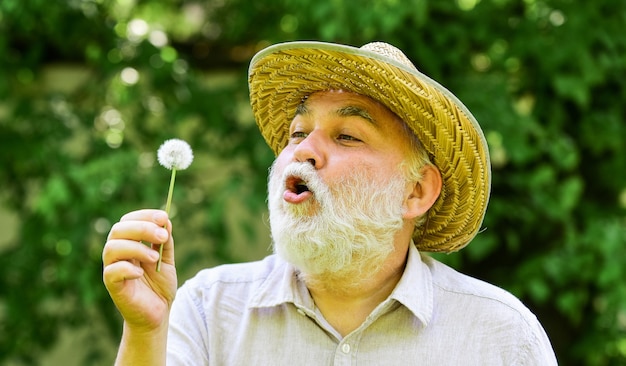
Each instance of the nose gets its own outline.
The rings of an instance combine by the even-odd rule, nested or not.
[[[298,162],[308,162],[317,169],[320,169],[325,164],[326,156],[326,144],[319,131],[313,131],[308,134],[306,138],[299,142],[294,151],[294,160]]]

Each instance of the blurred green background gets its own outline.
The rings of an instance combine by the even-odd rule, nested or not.
[[[206,0],[0,0],[0,365],[103,365],[112,363],[122,323],[101,282],[101,250],[110,226],[127,210],[164,206],[170,173],[155,162],[156,150],[164,140],[175,137],[188,140],[197,158],[188,170],[178,173],[173,212],[180,284],[200,269],[220,263],[258,259],[267,254],[269,246],[265,204],[266,173],[273,157],[258,133],[249,107],[246,82],[248,61],[256,51],[277,41],[312,39],[359,45],[381,39],[402,48],[419,68],[454,92],[477,115],[490,144],[493,167],[493,192],[483,231],[463,252],[436,257],[467,273],[503,287],[519,296],[542,320],[562,365],[626,365],[626,2],[622,0],[577,1],[573,0]]]

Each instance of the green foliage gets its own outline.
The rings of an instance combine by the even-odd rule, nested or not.
[[[246,70],[251,55],[266,44],[297,39],[316,39],[357,45],[381,39],[401,47],[423,72],[440,81],[460,97],[480,120],[490,145],[494,177],[492,195],[484,231],[463,252],[437,257],[468,273],[502,286],[522,298],[544,323],[562,364],[611,365],[626,362],[626,265],[626,109],[626,36],[626,3],[618,1],[577,2],[569,0],[410,0],[347,1],[188,1],[76,0],[67,1],[3,0],[0,4],[0,170],[2,212],[19,217],[14,233],[0,248],[0,363],[37,364],[63,329],[89,324],[96,314],[103,314],[111,338],[118,339],[120,322],[101,282],[101,248],[111,224],[127,211],[143,207],[160,207],[164,202],[170,172],[155,165],[156,148],[168,137],[187,139],[197,156],[191,167],[179,175],[174,200],[174,221],[180,279],[188,278],[201,268],[223,262],[256,259],[265,253],[269,240],[263,223],[266,173],[273,157],[257,132],[247,101]],[[85,364],[112,358],[92,343]]]

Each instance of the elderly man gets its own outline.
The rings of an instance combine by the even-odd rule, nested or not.
[[[294,42],[267,47],[252,59],[249,76],[251,103],[260,131],[277,156],[270,173],[268,188],[271,233],[275,254],[255,263],[227,265],[202,271],[177,290],[171,222],[162,210],[142,210],[129,213],[113,226],[103,252],[105,286],[125,320],[117,362],[124,365],[198,365],[553,365],[557,363],[548,338],[534,315],[515,297],[501,289],[459,273],[421,253],[430,251],[451,252],[466,246],[481,228],[490,190],[490,170],[487,145],[479,125],[461,102],[442,86],[420,73],[399,49],[384,43],[371,43],[360,48],[315,42]],[[140,242],[164,243],[162,272],[154,270],[159,253]]]

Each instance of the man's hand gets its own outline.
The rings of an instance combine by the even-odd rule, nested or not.
[[[177,280],[174,262],[174,250],[171,232],[172,226],[165,211],[155,210],[139,210],[124,215],[119,222],[113,225],[103,250],[103,281],[110,295],[125,321],[125,330],[146,334],[163,332],[167,325],[170,310],[177,287]],[[158,245],[164,245],[161,272],[156,272],[158,257]]]

